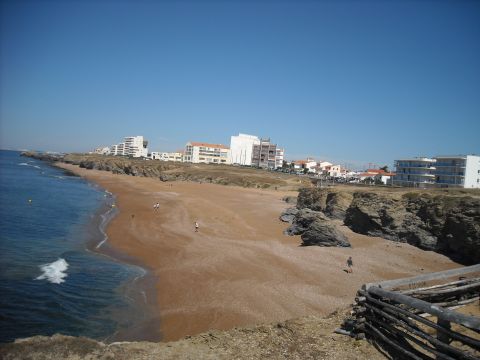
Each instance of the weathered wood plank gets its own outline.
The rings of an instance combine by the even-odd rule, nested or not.
[[[441,356],[445,360],[458,360],[463,358],[459,357],[454,358],[430,346],[411,335],[407,332],[405,332],[379,319],[373,319],[373,321],[379,325],[389,330],[390,332],[395,333],[403,337],[404,337],[413,342],[427,351],[437,356]],[[474,356],[466,359],[478,360]]]
[[[393,280],[389,280],[380,282],[363,284],[362,289],[367,290],[371,287],[380,287],[384,289],[390,289],[401,286],[414,284],[428,281],[437,280],[447,279],[456,276],[465,275],[471,273],[480,272],[480,264],[476,265],[454,269],[412,277]]]
[[[366,323],[367,327],[366,331],[374,337],[378,338],[389,345],[394,348],[398,351],[403,355],[415,360],[424,360],[424,358],[420,357],[409,351],[404,349],[404,348],[388,338],[379,330],[372,324],[368,323]]]
[[[467,279],[459,280],[447,283],[437,285],[426,287],[413,289],[403,290],[397,291],[405,295],[409,295],[419,293],[421,293],[426,290],[439,289],[443,288],[447,288],[451,286],[456,286],[462,284],[468,284],[478,282],[480,282],[480,278],[475,278],[471,279]]]
[[[440,307],[424,301],[401,294],[376,287],[370,287],[367,293],[390,299],[398,303],[404,304],[421,311],[427,313],[434,315],[441,319],[455,323],[480,332],[480,318],[466,315],[446,309]]]
[[[380,300],[374,298],[369,295],[366,295],[368,301],[379,306],[383,309],[387,308],[392,310],[392,312],[397,312],[411,318],[435,329],[438,331],[443,331],[451,337],[465,344],[470,346],[480,352],[480,341],[459,333],[447,330],[437,325],[436,323],[403,309],[391,304],[386,303]]]
[[[456,356],[457,359],[477,360],[475,356],[470,355],[430,335],[421,330],[414,328],[403,322],[391,315],[379,309],[374,306],[367,304],[367,307],[374,312],[394,323],[409,332],[425,340],[442,351],[450,352],[451,354]],[[436,349],[429,348],[431,352],[437,355]],[[376,322],[382,321],[374,317],[372,320]],[[449,336],[444,334],[442,338],[446,338]],[[439,326],[444,327],[440,323]],[[405,334],[403,331],[400,333]]]

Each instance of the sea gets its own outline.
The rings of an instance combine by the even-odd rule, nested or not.
[[[140,290],[133,285],[147,273],[142,267],[122,262],[102,252],[108,241],[104,229],[117,211],[113,195],[79,177],[74,176],[45,162],[20,156],[20,152],[0,150],[0,342],[10,342],[16,339],[39,335],[52,335],[58,333],[75,336],[85,336],[104,341],[115,339],[116,334],[136,325],[145,315],[132,293]]]

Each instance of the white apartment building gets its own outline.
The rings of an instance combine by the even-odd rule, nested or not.
[[[293,161],[293,166],[296,171],[301,171],[299,170],[307,169],[309,173],[314,173],[316,172],[317,162],[312,159],[308,158],[305,160],[299,160]]]
[[[252,165],[252,156],[253,146],[260,144],[260,139],[256,136],[239,133],[239,136],[231,136],[230,149],[230,163],[233,164],[245,165],[249,166]]]
[[[115,144],[111,146],[110,149],[110,155],[114,155],[114,156],[118,155],[118,144]]]
[[[152,152],[151,154],[151,158],[155,160],[181,162],[183,161],[183,152],[177,151],[179,152]]]
[[[94,148],[94,152],[95,154],[108,155],[110,154],[110,147],[100,147],[95,149]]]
[[[148,151],[147,144],[148,146],[148,141],[144,140],[143,136],[129,136],[131,137],[126,137],[124,138],[125,148],[125,155],[133,157],[147,157],[148,155]]]
[[[395,160],[396,174],[393,178],[393,185],[405,186],[420,187],[424,188],[435,186],[435,159],[424,157],[419,157],[407,159]]]
[[[199,142],[188,142],[185,147],[185,150],[183,160],[185,162],[199,163],[230,164],[230,150],[227,146],[220,144],[214,144]]]
[[[126,155],[125,148],[125,143],[119,143],[117,146],[117,150],[116,155],[118,155],[122,156]]]
[[[342,174],[342,169],[341,165],[330,165],[330,167],[328,171],[328,175],[332,177],[341,177],[345,172],[344,170]]]
[[[284,155],[285,152],[283,148],[277,148],[276,151],[275,164],[275,168],[279,168],[283,167]]]
[[[435,183],[440,187],[451,187],[474,188],[480,188],[480,156],[472,155],[461,155],[457,156],[439,156],[435,157]]]

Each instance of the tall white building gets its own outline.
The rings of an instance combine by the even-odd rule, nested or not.
[[[276,151],[275,164],[275,168],[280,168],[283,166],[284,156],[284,149],[282,148],[277,148]]]
[[[451,187],[474,188],[480,188],[480,156],[472,155],[461,155],[457,156],[439,156],[435,157],[435,172],[434,170],[436,184],[440,187]]]
[[[111,146],[110,149],[110,155],[114,155],[114,156],[118,155],[118,144],[115,144]]]
[[[125,148],[125,143],[119,143],[117,146],[117,151],[116,155],[120,155],[122,156],[126,155]]]
[[[126,137],[124,138],[125,148],[125,155],[133,157],[147,157],[148,155],[148,151],[147,144],[148,146],[148,141],[144,140],[143,136],[129,136],[131,137]]]
[[[256,136],[239,133],[239,136],[231,136],[230,149],[230,164],[248,165],[248,166],[252,165],[252,156],[253,146],[260,144],[260,139]]]
[[[188,142],[185,147],[184,158],[183,156],[184,162],[201,163],[229,164],[230,158],[230,150],[227,146],[220,144],[214,144],[198,142]]]

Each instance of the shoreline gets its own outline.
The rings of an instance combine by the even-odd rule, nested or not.
[[[105,195],[99,208],[92,214],[92,218],[86,225],[89,234],[85,246],[85,251],[90,252],[97,255],[106,257],[112,261],[122,264],[129,267],[135,267],[141,274],[134,277],[119,287],[119,291],[126,300],[135,310],[128,315],[128,322],[134,325],[127,328],[121,327],[116,329],[115,332],[101,340],[108,343],[120,341],[161,341],[160,335],[157,329],[151,325],[150,317],[157,318],[155,312],[157,307],[156,300],[156,294],[154,290],[155,278],[152,274],[151,270],[139,260],[132,257],[127,254],[120,251],[111,246],[107,232],[108,227],[112,220],[118,215],[119,211],[117,207],[112,207],[116,200],[115,195],[106,190],[98,184],[82,177],[94,187]],[[64,168],[57,163],[52,163],[51,165],[63,171],[69,176],[74,176],[81,177],[73,171]],[[121,318],[125,318],[125,314],[115,314],[114,319]]]
[[[287,204],[281,200],[286,192],[270,190],[250,189],[231,186],[182,182],[164,183],[155,179],[113,174],[105,171],[82,169],[74,165],[60,164],[59,168],[66,168],[116,195],[119,213],[107,226],[110,248],[145,264],[152,274],[150,290],[156,291],[157,301],[156,317],[150,321],[151,330],[156,329],[161,333],[162,341],[169,341],[215,329],[221,330],[311,315],[323,316],[350,305],[357,290],[363,283],[414,275],[426,272],[443,270],[459,266],[442,255],[421,250],[407,244],[356,234],[345,226],[340,226],[340,230],[349,238],[353,248],[300,247],[300,238],[282,235],[287,224],[279,222],[278,217]],[[352,254],[355,266],[353,275],[343,272],[345,259]],[[198,219],[200,223],[200,233],[194,233],[193,224]],[[154,211],[152,207],[155,202],[160,202],[160,211]]]

